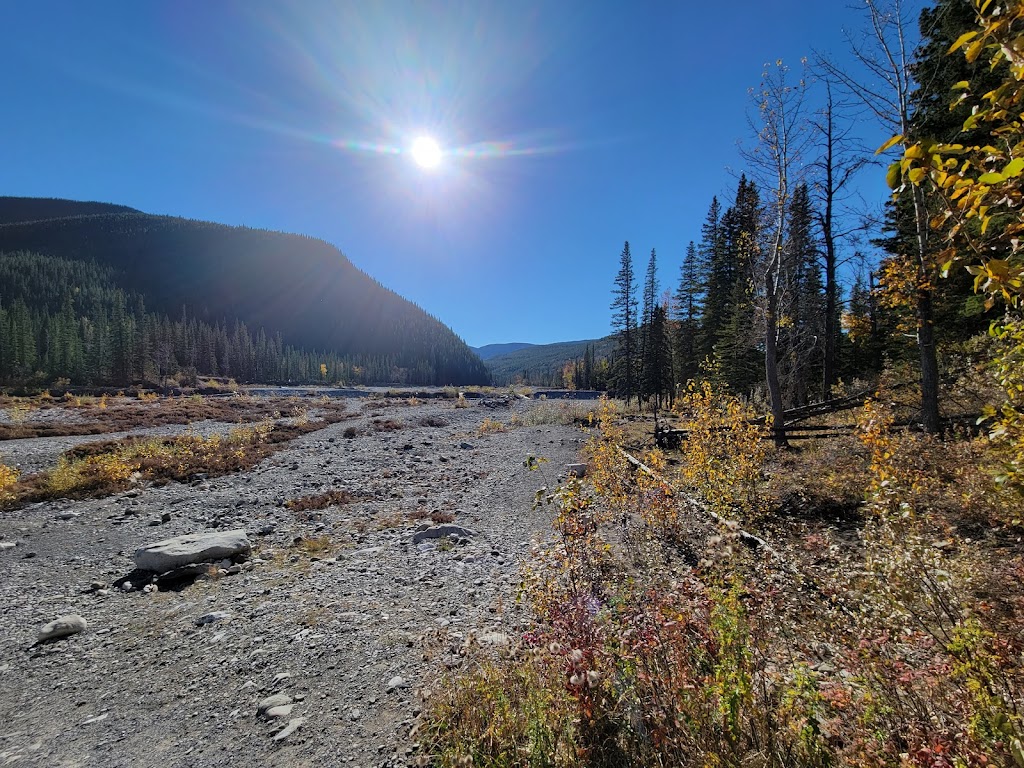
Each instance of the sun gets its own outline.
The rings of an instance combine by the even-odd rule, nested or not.
[[[440,164],[442,157],[442,150],[435,140],[426,136],[421,136],[414,141],[410,150],[413,160],[421,167],[425,169],[431,169],[435,168]]]

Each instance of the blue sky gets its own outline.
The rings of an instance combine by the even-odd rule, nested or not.
[[[623,241],[629,239],[640,275],[652,247],[657,249],[662,287],[674,287],[685,246],[698,232],[712,195],[729,198],[742,165],[735,144],[747,135],[748,88],[756,85],[765,62],[781,59],[795,66],[815,49],[844,57],[843,28],[859,29],[862,16],[838,0],[713,3],[572,1],[374,2],[54,2],[0,3],[0,24],[7,32],[0,56],[4,119],[0,123],[0,194],[70,198],[122,203],[149,212],[309,234],[336,244],[360,269],[443,320],[472,345],[513,341],[544,343],[608,334],[611,290]],[[433,135],[447,153],[438,169],[429,172],[412,163],[407,148],[419,134]],[[865,195],[879,202],[886,194],[881,170],[868,170],[861,182]],[[878,143],[882,135],[865,122],[865,139]]]

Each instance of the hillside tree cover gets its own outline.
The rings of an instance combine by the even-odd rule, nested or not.
[[[25,312],[32,316],[38,354],[49,344],[44,315],[59,316],[67,294],[75,294],[74,280],[65,276],[72,264],[94,264],[99,271],[88,272],[94,294],[122,292],[125,300],[85,303],[76,297],[71,308],[85,344],[104,346],[110,317],[126,318],[113,326],[112,339],[131,325],[152,349],[135,354],[130,378],[122,356],[110,370],[103,362],[64,370],[61,376],[79,382],[127,384],[146,374],[139,361],[148,358],[160,378],[172,370],[196,370],[203,375],[229,375],[247,381],[345,381],[351,383],[464,384],[488,382],[487,370],[466,344],[441,322],[369,278],[329,244],[307,237],[139,213],[118,206],[0,197],[0,251],[8,258],[34,259],[35,283],[13,277],[0,286],[3,311],[18,316],[17,329],[25,328]],[[19,358],[17,365],[0,369],[6,382],[46,372]],[[224,361],[225,335],[240,351]],[[172,322],[195,332],[165,330]],[[329,367],[321,376],[317,357]],[[147,323],[158,330],[142,333]],[[66,263],[55,268],[53,257]],[[160,320],[144,319],[151,312]],[[98,328],[99,341],[90,340]]]

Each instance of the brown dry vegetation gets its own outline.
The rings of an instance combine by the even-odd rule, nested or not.
[[[0,440],[47,437],[102,434],[139,428],[189,423],[206,420],[227,423],[251,423],[270,418],[284,417],[297,418],[314,409],[322,418],[335,419],[346,411],[346,403],[340,400],[313,400],[290,397],[259,398],[235,395],[214,398],[195,396],[169,397],[72,397],[56,400],[45,396],[32,398],[14,398],[0,395],[0,408],[17,417],[10,423],[0,424]],[[38,417],[56,409],[63,409],[70,418],[51,420]]]
[[[463,662],[427,700],[426,715],[418,733],[425,748],[441,765],[562,766],[694,765],[823,766],[849,765],[948,768],[972,765],[1021,765],[1024,699],[1024,550],[1020,495],[994,482],[992,447],[985,438],[947,435],[945,440],[893,429],[894,409],[872,401],[854,413],[856,432],[804,445],[803,451],[775,451],[742,403],[697,387],[680,406],[679,421],[692,435],[679,454],[646,453],[641,458],[656,474],[639,471],[617,451],[636,422],[604,413],[601,438],[590,442],[588,477],[537,496],[555,510],[553,539],[538,548],[524,575],[522,599],[533,611],[533,627],[500,652],[467,644]]]
[[[249,469],[296,438],[350,417],[342,403],[324,403],[319,409],[319,419],[310,420],[303,409],[285,421],[242,419],[253,423],[236,427],[226,436],[216,434],[206,437],[191,433],[173,437],[131,437],[82,444],[64,453],[55,468],[4,483],[0,506],[8,508],[49,499],[99,497],[116,493],[140,482],[165,483],[173,481],[186,482],[200,475],[213,477]],[[265,404],[257,403],[254,411],[234,410],[235,415],[252,417],[265,411]]]

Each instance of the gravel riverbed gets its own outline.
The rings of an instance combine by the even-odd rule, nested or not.
[[[248,472],[182,484],[141,487],[100,500],[46,502],[0,515],[0,764],[55,766],[405,766],[416,757],[408,734],[421,705],[416,690],[431,684],[444,664],[459,661],[443,652],[473,632],[499,643],[516,636],[525,618],[514,605],[520,567],[534,539],[550,535],[550,509],[532,509],[536,488],[553,482],[578,455],[586,436],[577,428],[548,423],[480,434],[485,419],[508,422],[516,412],[526,423],[537,404],[522,401],[506,408],[454,407],[452,401],[352,403],[356,417],[297,439]],[[135,549],[159,540],[213,529],[245,529],[254,553],[238,572],[201,580],[178,591],[125,591],[113,585],[132,571]],[[30,472],[43,469],[71,446],[107,436],[10,440],[0,444],[1,460]],[[413,543],[413,534],[432,512],[474,532],[470,536]],[[40,626],[69,613],[87,620],[88,630],[51,643],[32,645]],[[348,491],[356,500],[317,511],[290,511],[285,501],[330,490]],[[530,455],[547,458],[543,474],[525,470],[522,462]],[[200,424],[202,433],[229,425]]]

